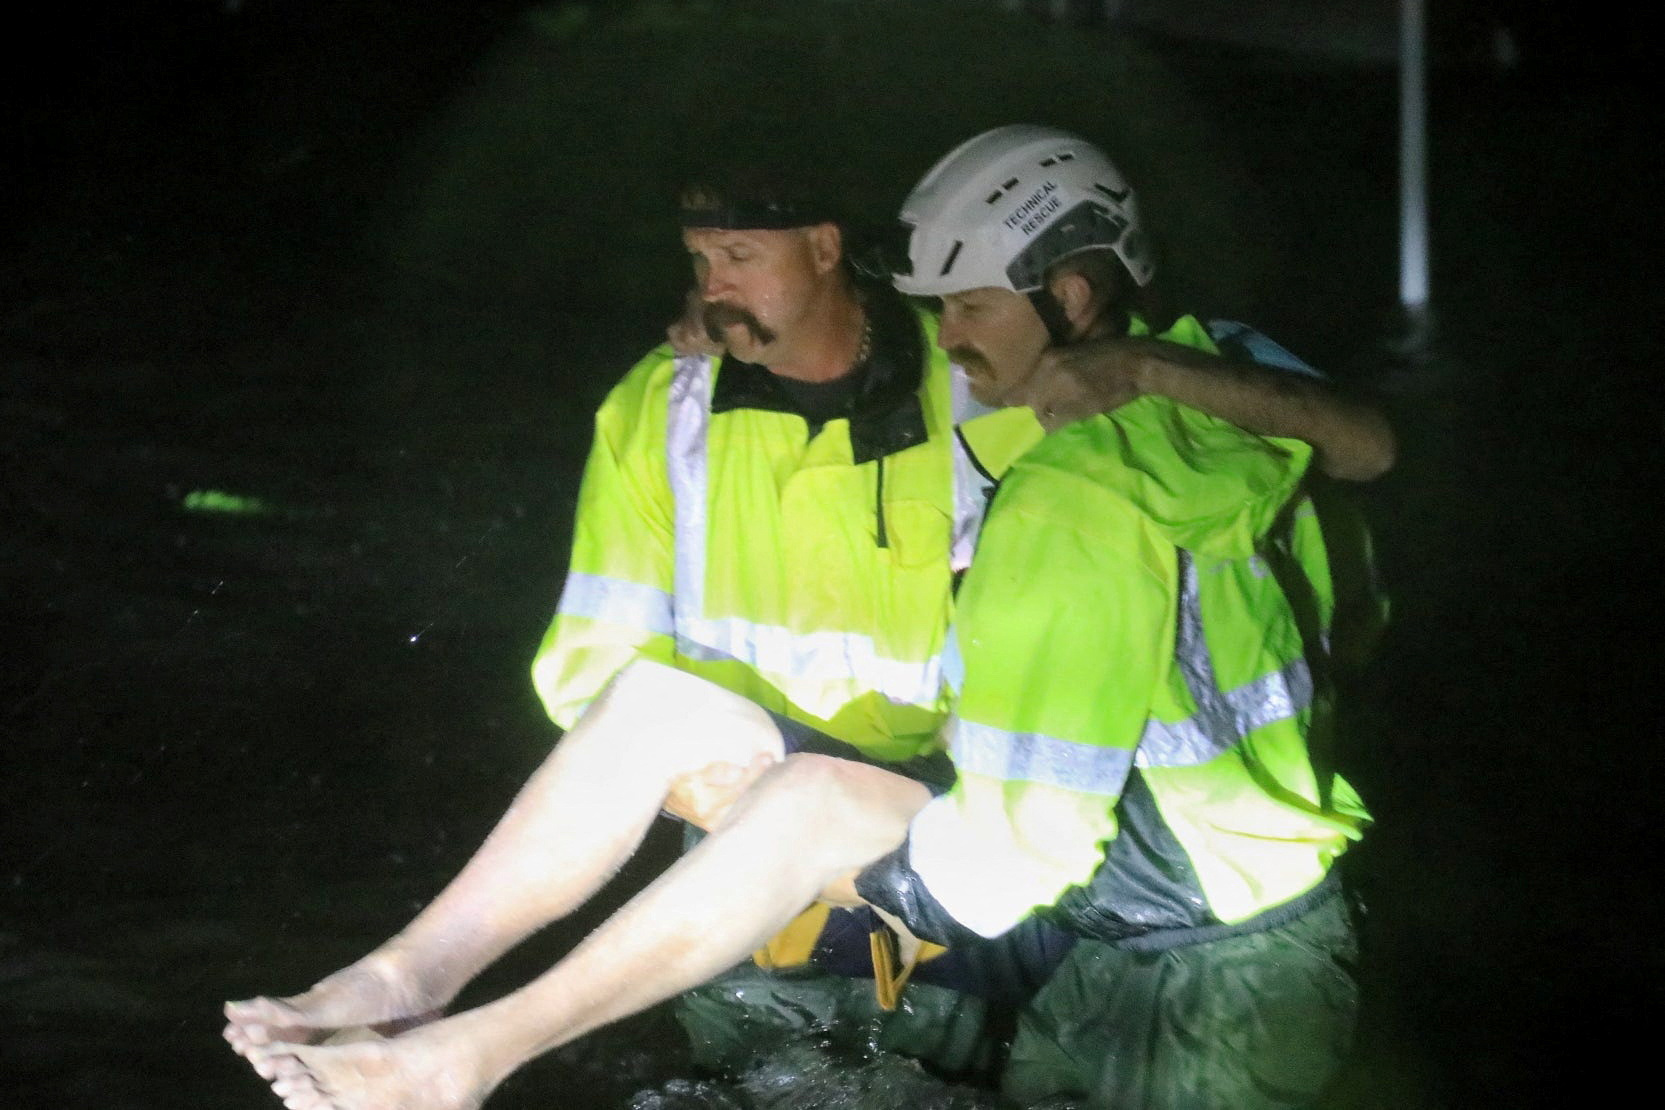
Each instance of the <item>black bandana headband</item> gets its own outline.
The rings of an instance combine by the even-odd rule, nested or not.
[[[829,213],[816,207],[791,203],[754,201],[750,202],[729,202],[713,205],[682,206],[679,213],[680,226],[685,229],[746,230],[784,230],[806,227],[834,221]]]

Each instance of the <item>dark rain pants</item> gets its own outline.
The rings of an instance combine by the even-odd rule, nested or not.
[[[1092,940],[1079,940],[1053,976],[1023,1012],[1003,1078],[1003,1091],[1026,1106],[1054,1097],[1063,1105],[1112,1110],[1278,1110],[1313,1106],[1351,1048],[1359,997],[1356,975],[1358,944],[1350,904],[1340,893],[1285,926],[1193,946],[1150,952],[1126,951]]]

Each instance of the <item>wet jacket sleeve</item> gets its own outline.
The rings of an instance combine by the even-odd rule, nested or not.
[[[670,371],[670,358],[650,356],[614,389],[596,415],[593,441],[580,486],[569,569],[556,612],[532,664],[533,684],[550,717],[558,726],[568,729],[616,672],[638,655],[668,662],[673,654],[674,508],[665,465],[665,385]]]
[[[1127,503],[1061,471],[1038,473],[1027,465],[1007,479],[985,526],[975,560],[961,592],[950,672],[960,696],[947,732],[958,773],[955,787],[917,815],[903,849],[860,875],[857,889],[872,902],[897,914],[921,935],[949,944],[960,930],[996,936],[1092,876],[1117,830],[1114,808],[1130,768],[1172,640],[1173,548],[1153,538]]]

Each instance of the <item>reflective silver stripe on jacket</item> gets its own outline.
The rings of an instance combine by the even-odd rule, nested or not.
[[[600,620],[669,636],[675,633],[671,596],[664,591],[642,584],[594,574],[569,573],[557,607],[558,614]]]
[[[676,360],[669,390],[666,443],[668,480],[675,504],[675,556],[673,602],[676,628],[687,629],[704,610],[703,593],[706,577],[706,518],[707,450],[714,365],[712,358],[701,356],[684,356]]]
[[[955,624],[951,622],[945,637],[945,642],[942,654],[942,666],[941,670],[943,681],[951,695],[957,697],[964,687],[965,663],[959,648]]]
[[[952,441],[954,516],[950,554],[951,571],[960,572],[970,565],[987,507],[989,494],[994,484],[979,468],[967,453],[964,442],[957,434]],[[971,394],[966,372],[955,363],[949,373],[952,424],[956,427],[971,419],[996,410],[982,404]]]
[[[1113,797],[1121,792],[1135,755],[1131,750],[1078,743],[1038,733],[1014,733],[954,717],[950,726],[950,748],[958,770],[1008,781],[1023,781]]]
[[[881,655],[870,636],[828,630],[805,634],[739,617],[708,618],[704,602],[707,562],[708,445],[715,362],[707,357],[686,357],[676,360],[669,395],[667,435],[667,470],[675,507],[674,631],[678,651],[689,658],[703,661],[736,660],[773,677],[797,677],[805,680],[804,687],[784,692],[809,711],[832,714],[848,700],[849,682],[902,704],[931,705],[938,697],[941,681],[940,658],[918,662],[895,660]],[[839,686],[828,693],[837,704],[803,705],[807,690],[820,683]]]
[[[1227,692],[1219,689],[1204,632],[1196,567],[1188,551],[1179,553],[1180,592],[1174,658],[1197,709],[1193,715],[1176,723],[1149,720],[1140,741],[1135,762],[1138,767],[1190,766],[1204,763],[1231,749],[1251,731],[1295,716],[1311,704],[1313,689],[1311,674],[1304,658],[1297,658],[1276,671]]]

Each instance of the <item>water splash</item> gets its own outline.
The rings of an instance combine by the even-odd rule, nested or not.
[[[1014,1104],[992,1092],[952,1084],[927,1072],[914,1060],[881,1051],[848,1052],[826,1045],[798,1042],[771,1051],[733,1082],[674,1079],[655,1090],[638,1092],[629,1104],[629,1110],[877,1110],[904,1106],[920,1110],[1011,1110]]]

